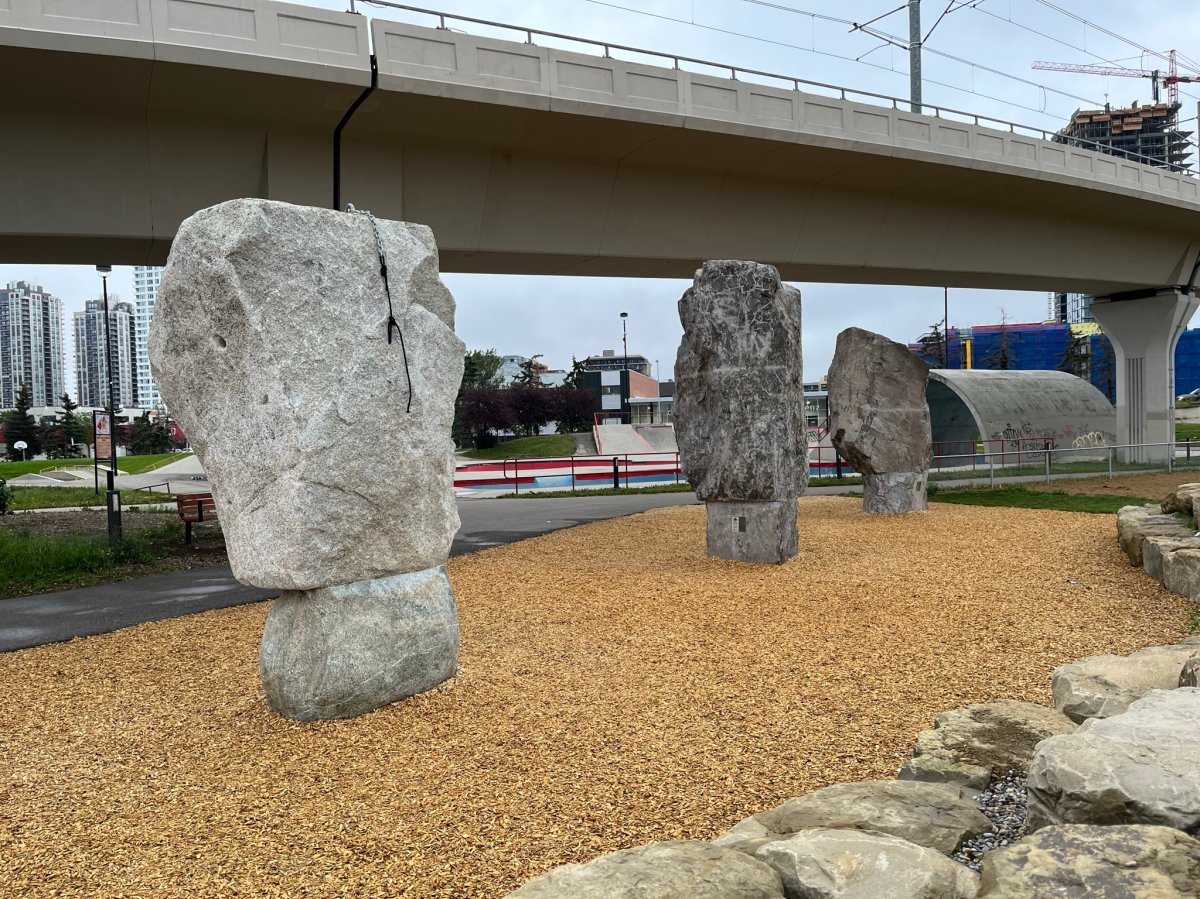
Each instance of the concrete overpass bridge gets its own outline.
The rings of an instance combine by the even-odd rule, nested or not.
[[[0,142],[0,262],[162,263],[179,222],[195,210],[232,197],[257,196],[322,207],[350,201],[379,215],[427,223],[435,230],[445,271],[687,278],[705,258],[749,258],[774,264],[790,280],[1077,291],[1108,297],[1093,308],[1118,352],[1118,433],[1127,442],[1167,440],[1172,426],[1173,347],[1197,304],[1193,293],[1200,264],[1200,183],[1197,179],[1045,139],[1043,133],[940,114],[923,115],[782,77],[729,71],[731,77],[619,60],[581,41],[581,53],[541,46],[532,32],[507,41],[262,0],[0,0],[0,102],[6,128]]]

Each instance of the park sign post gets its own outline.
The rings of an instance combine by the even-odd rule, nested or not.
[[[93,440],[93,461],[95,488],[95,492],[99,494],[98,463],[101,458],[113,459],[113,451],[112,414],[106,411],[93,411],[93,427],[94,431]]]

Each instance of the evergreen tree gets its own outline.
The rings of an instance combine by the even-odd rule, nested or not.
[[[1089,373],[1090,355],[1088,348],[1088,334],[1073,334],[1068,330],[1064,349],[1058,365],[1058,370],[1083,378],[1087,378]]]
[[[60,413],[55,423],[54,444],[53,454],[59,458],[67,458],[75,455],[74,446],[78,443],[82,442],[76,414],[79,405],[72,400],[69,394],[64,392],[60,397]]]
[[[462,382],[462,387],[473,387],[500,386],[500,370],[502,366],[502,359],[494,348],[485,350],[472,350],[467,352],[464,357],[464,372]]]
[[[24,453],[24,458],[32,458],[42,451],[40,428],[29,411],[32,407],[31,393],[27,385],[22,384],[17,395],[15,409],[5,415],[5,434],[10,460],[21,460],[23,451],[13,449],[15,443],[22,440],[28,445]]]
[[[165,424],[157,421],[151,421],[147,410],[133,424],[130,437],[129,446],[132,454],[137,455],[157,454],[170,452],[171,446],[171,439]]]
[[[583,362],[578,360],[572,355],[571,369],[564,380],[563,386],[575,388],[584,388],[584,376],[585,370]]]
[[[997,333],[997,344],[994,350],[981,360],[980,368],[999,370],[1009,370],[1014,368],[1014,360],[1010,340],[1007,314],[1002,308],[1001,313],[1001,321]]]
[[[540,362],[542,355],[537,354],[521,364],[519,373],[513,381],[513,386],[522,387],[533,387],[538,388],[542,387],[542,375],[548,371],[548,367]]]
[[[939,324],[936,323],[930,326],[930,332],[922,336],[918,341],[921,348],[920,355],[933,366],[939,368],[946,368],[948,362],[945,351],[946,344]]]

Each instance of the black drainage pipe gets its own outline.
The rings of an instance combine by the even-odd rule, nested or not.
[[[348,109],[336,127],[333,134],[333,210],[342,210],[341,183],[341,152],[342,132],[360,106],[378,86],[377,59],[373,53],[370,57],[371,79],[370,84],[360,95]]]

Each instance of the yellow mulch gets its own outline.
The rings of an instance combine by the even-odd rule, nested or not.
[[[261,604],[141,626],[118,633],[0,656],[0,891],[12,896],[309,896],[497,897],[551,866],[662,838],[713,837],[742,817],[831,782],[892,775],[935,713],[969,702],[1005,697],[1047,702],[1049,669],[1077,656],[1174,641],[1183,631],[1190,602],[1167,593],[1118,555],[1112,516],[944,505],[927,514],[867,518],[854,500],[813,497],[800,502],[802,557],[783,567],[751,567],[704,558],[702,507],[677,507],[578,528],[453,560],[449,566],[462,613],[462,674],[435,692],[354,720],[303,725],[279,719],[265,709],[257,679],[257,646],[267,606]]]

